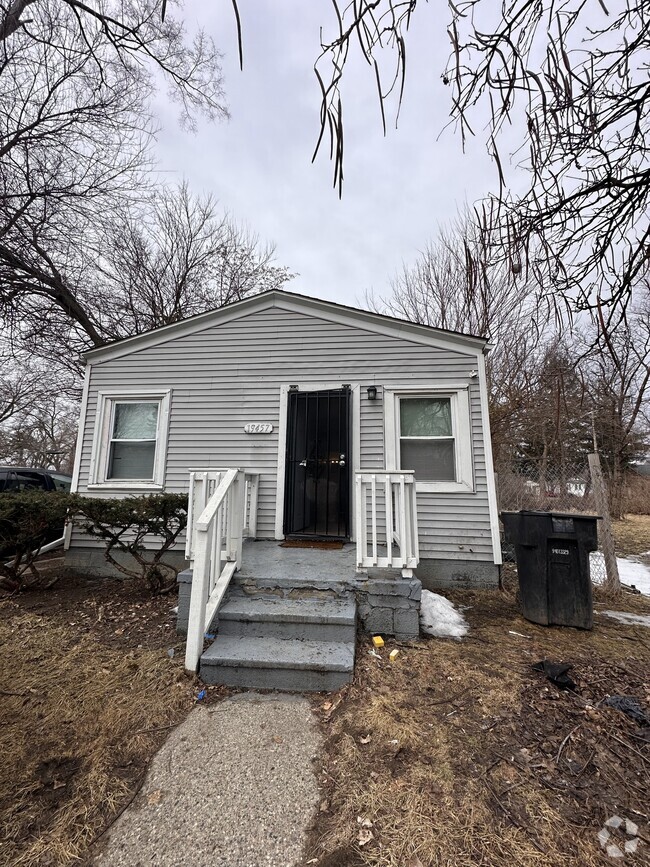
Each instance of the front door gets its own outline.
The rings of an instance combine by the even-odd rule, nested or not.
[[[350,389],[345,387],[335,390],[304,392],[293,390],[288,392],[288,407],[284,523],[284,536],[295,536],[349,538],[350,488]]]

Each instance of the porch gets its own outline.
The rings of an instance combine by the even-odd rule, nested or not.
[[[199,672],[205,682],[247,687],[304,690],[335,690],[352,678],[357,624],[367,632],[389,634],[405,639],[417,637],[421,583],[412,575],[417,562],[417,521],[413,473],[356,473],[354,492],[355,542],[329,542],[323,547],[311,541],[256,540],[257,476],[239,469],[192,471],[190,482],[190,500],[186,555],[192,567],[179,575],[179,632],[187,632],[186,669]]]

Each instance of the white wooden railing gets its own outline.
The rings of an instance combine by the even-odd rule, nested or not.
[[[401,569],[404,576],[411,576],[419,561],[418,529],[414,472],[405,471],[387,471],[383,472],[355,472],[355,492],[357,555],[357,570],[372,567]]]
[[[217,611],[233,574],[241,567],[243,537],[255,533],[259,476],[236,468],[212,470],[195,470],[190,473],[190,484],[186,552],[193,571],[189,611],[185,664],[186,669],[195,673],[202,652],[205,632]]]
[[[217,468],[215,469],[198,469],[190,470],[190,478],[188,504],[188,519],[186,537],[185,558],[191,562],[194,561],[196,521],[201,514],[220,483],[224,475],[231,468]],[[243,516],[243,537],[255,538],[257,527],[257,512],[259,481],[259,473],[244,472]]]

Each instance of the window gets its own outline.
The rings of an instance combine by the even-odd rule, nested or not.
[[[155,453],[156,449],[159,405],[158,401],[138,402],[134,401],[124,402],[115,401],[113,411],[107,473],[107,479],[128,479],[153,480]]]
[[[69,475],[55,472],[51,472],[49,475],[54,484],[54,487],[56,491],[70,492],[72,479]]]
[[[167,427],[169,404],[169,392],[159,394],[134,394],[114,395],[100,394],[98,401],[97,424],[91,469],[91,486],[156,489],[163,486]]]
[[[455,446],[452,426],[451,397],[421,397],[413,398],[401,397],[399,401],[400,413],[400,467],[414,470],[416,478],[422,481],[456,481]]]
[[[468,386],[459,384],[449,389],[429,392],[415,389],[385,389],[386,457],[388,468],[414,471],[418,492],[450,492],[473,491],[472,448],[470,422]]]

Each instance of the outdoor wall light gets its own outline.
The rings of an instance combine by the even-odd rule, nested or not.
[[[368,400],[372,401],[377,399],[378,390],[376,385],[372,385],[367,387],[367,392]]]

